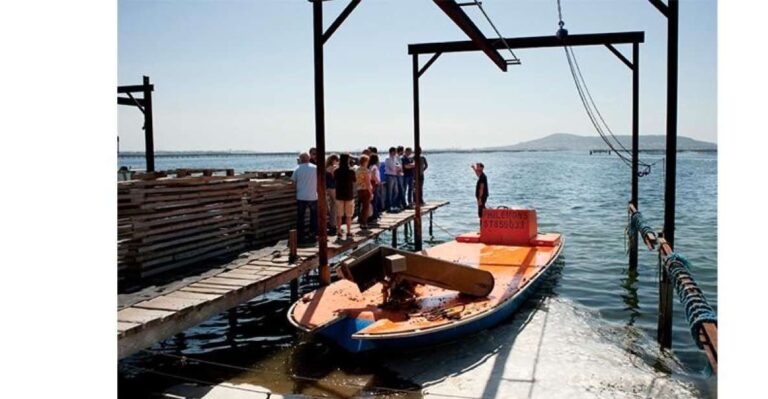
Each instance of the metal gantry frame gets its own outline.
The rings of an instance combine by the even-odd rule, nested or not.
[[[117,104],[122,105],[135,106],[141,111],[144,117],[145,145],[146,172],[155,172],[154,161],[153,124],[152,94],[155,86],[151,84],[149,76],[143,76],[143,81],[142,85],[137,85],[117,86],[117,94],[126,94],[127,97],[117,96]],[[143,93],[143,98],[135,98],[132,93]]]
[[[414,143],[416,160],[415,189],[415,211],[414,228],[415,250],[422,250],[421,201],[421,155],[420,134],[419,79],[441,54],[451,52],[483,51],[502,71],[506,71],[509,64],[498,53],[499,49],[510,49],[594,45],[604,45],[632,70],[632,183],[630,205],[638,210],[639,144],[639,45],[644,39],[643,32],[633,32],[579,35],[513,38],[492,41],[486,38],[461,9],[462,6],[473,5],[477,3],[458,3],[454,0],[432,0],[473,40],[467,41],[415,44],[409,45],[408,52],[412,55],[414,131]],[[677,139],[679,0],[668,0],[667,5],[661,0],[648,0],[668,20],[667,51],[666,156],[664,225],[662,235],[670,251],[674,247]],[[352,0],[324,33],[322,24],[322,0],[307,0],[313,3],[315,77],[315,110],[317,159],[325,160],[325,139],[323,68],[323,45],[362,0]],[[658,342],[664,348],[671,348],[672,333],[673,285],[664,267],[660,271],[659,291]],[[327,206],[325,194],[325,174],[322,166],[318,171],[318,209],[319,262],[321,282],[330,283],[330,274],[327,257]],[[633,44],[631,61],[616,49],[613,45],[628,43]],[[631,272],[637,268],[637,239],[629,254],[629,265]],[[418,58],[419,54],[433,54],[421,69]],[[714,331],[714,337],[704,337],[716,343],[716,326],[706,325],[706,331]]]
[[[626,65],[632,70],[632,189],[630,203],[637,207],[638,200],[639,156],[639,44],[644,42],[644,32],[620,32],[610,33],[569,35],[563,38],[548,36],[507,38],[493,42],[489,41],[485,44],[493,50],[510,48],[514,49],[549,48],[555,47],[604,45]],[[414,128],[414,140],[416,164],[416,170],[421,171],[419,79],[436,60],[444,53],[480,51],[487,52],[484,46],[472,41],[455,41],[448,42],[409,44],[408,51],[412,58]],[[420,172],[414,175],[415,181],[415,205],[414,234],[415,250],[420,251],[422,247],[421,204],[421,185]],[[632,44],[632,61],[628,59],[613,46],[620,44]],[[630,268],[635,269],[637,265],[637,245],[630,252]],[[418,59],[420,54],[430,54],[431,58],[420,68]]]
[[[324,61],[323,46],[331,37],[356,7],[360,4],[361,0],[351,0],[325,32],[323,26],[323,0],[307,0],[313,4],[314,71],[315,95],[315,123],[316,159],[322,160],[322,164],[317,170],[318,216],[317,221],[320,280],[322,284],[330,284],[330,272],[327,255],[327,206],[325,184],[325,173],[324,164],[326,155],[325,144],[324,73],[323,67]],[[502,70],[506,70],[507,64],[496,50],[488,46],[489,41],[454,0],[433,0],[435,4],[445,12],[477,45],[481,47]],[[417,226],[418,248],[421,249],[421,224],[420,201],[418,207],[414,224]],[[416,142],[417,170],[420,171],[420,150]],[[416,193],[416,197],[420,200],[420,196]]]

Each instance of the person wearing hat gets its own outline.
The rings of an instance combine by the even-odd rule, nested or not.
[[[489,193],[487,177],[484,173],[484,163],[478,162],[471,166],[478,178],[476,185],[475,195],[477,203],[478,209],[478,217],[482,218],[483,211],[485,207]]]

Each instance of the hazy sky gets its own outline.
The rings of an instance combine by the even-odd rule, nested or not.
[[[294,151],[314,144],[312,5],[306,0],[118,1],[118,84],[139,84],[143,75],[149,75],[154,83],[155,145],[156,150],[223,150]],[[443,55],[420,80],[422,145],[425,149],[453,147],[469,148],[512,144],[559,132],[595,135],[576,92],[562,48],[515,51],[523,63],[503,73],[481,52]],[[406,44],[468,39],[430,0],[364,0],[325,46],[326,144],[329,149],[359,149],[369,145],[413,144],[411,61]],[[666,19],[646,0],[562,0],[564,21],[571,34],[645,30],[646,42],[641,45],[641,135],[665,133]],[[717,17],[715,0],[683,0],[680,7],[679,134],[716,142]],[[575,48],[586,81],[604,117],[617,135],[631,132],[631,71],[603,46]],[[552,35],[557,28],[556,0],[485,0],[482,5],[506,37]],[[136,108],[119,106],[118,130],[121,150],[143,150],[142,116]],[[324,3],[326,28],[348,1],[336,0]],[[489,37],[493,33],[476,8],[466,7],[467,12]],[[631,57],[631,45],[622,45],[619,49]]]

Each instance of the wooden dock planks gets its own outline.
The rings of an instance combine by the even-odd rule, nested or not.
[[[118,356],[122,358],[205,321],[218,314],[276,288],[297,278],[309,270],[317,266],[317,247],[298,249],[299,260],[294,264],[288,264],[288,249],[266,255],[260,255],[234,261],[226,266],[224,270],[210,277],[206,277],[170,292],[154,298],[142,301],[118,311]],[[413,212],[402,212],[397,214],[387,215],[386,222],[377,228],[369,230],[367,234],[353,234],[351,239],[329,245],[329,258],[360,246],[384,232],[401,225],[413,219]],[[448,202],[429,203],[422,208],[425,216]],[[360,230],[353,227],[353,233]]]

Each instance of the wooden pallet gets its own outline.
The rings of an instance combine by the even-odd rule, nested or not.
[[[137,180],[118,183],[118,270],[131,273],[135,276],[144,277],[203,261],[215,257],[236,253],[245,247],[245,237],[249,230],[246,195],[249,179],[231,176],[186,176],[174,178],[160,178],[152,180]]]

